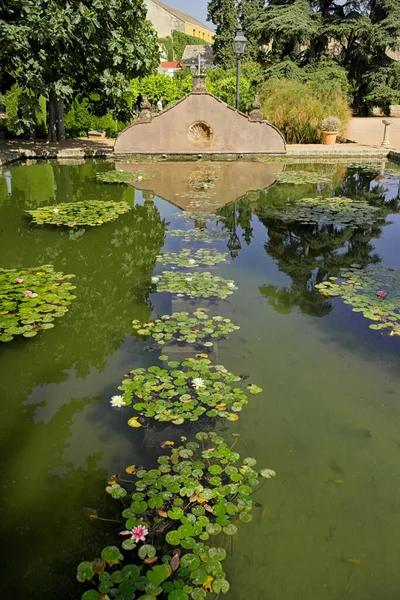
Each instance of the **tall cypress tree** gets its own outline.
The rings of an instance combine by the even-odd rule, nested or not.
[[[235,64],[235,57],[233,49],[233,42],[236,33],[238,20],[238,13],[235,0],[210,0],[208,4],[208,20],[212,22],[216,28],[216,34],[213,47],[215,63],[222,67],[227,69],[231,67]]]

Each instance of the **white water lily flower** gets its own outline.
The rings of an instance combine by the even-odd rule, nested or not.
[[[196,260],[194,259],[189,259],[188,262],[190,265],[194,265],[196,264]]]
[[[155,276],[153,278],[152,276],[152,281],[153,283],[157,283],[158,282],[160,278]]]
[[[201,378],[194,378],[192,381],[192,386],[197,390],[201,388],[205,387],[205,383],[203,379]]]
[[[58,208],[54,208],[53,211],[54,214],[58,214],[59,213],[59,209]]]
[[[114,407],[121,408],[123,405],[124,407],[124,401],[122,396],[113,396],[111,399],[110,403],[112,407]]]
[[[227,285],[231,288],[236,287],[234,282],[233,281],[229,281]]]
[[[187,282],[192,282],[193,280],[193,278],[191,277],[189,277],[184,280]]]
[[[143,177],[142,176],[138,176],[138,181],[142,181],[143,179]]]
[[[213,320],[217,321],[221,321],[225,319],[224,318],[220,316],[215,316],[214,315]]]

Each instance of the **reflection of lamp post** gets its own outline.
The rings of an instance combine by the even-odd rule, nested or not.
[[[236,222],[236,201],[234,204],[234,211],[233,215],[234,217],[233,224],[233,228],[227,245],[231,256],[233,260],[238,256],[239,252],[242,248],[240,240],[236,232],[237,225]]]
[[[239,110],[240,94],[240,78],[241,64],[241,60],[244,55],[247,44],[247,40],[240,25],[239,26],[233,43],[234,47],[234,52],[236,56],[237,62],[237,71],[236,94],[236,109]]]

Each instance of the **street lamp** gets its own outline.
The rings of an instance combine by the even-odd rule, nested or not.
[[[240,94],[240,80],[241,60],[244,55],[247,44],[247,40],[240,25],[239,24],[236,34],[234,41],[233,40],[234,51],[237,61],[237,71],[236,94],[236,109],[239,110]]]
[[[234,260],[238,256],[239,252],[242,248],[241,243],[236,231],[237,227],[236,218],[236,203],[235,201],[233,211],[233,226],[231,234],[227,245],[231,256]]]

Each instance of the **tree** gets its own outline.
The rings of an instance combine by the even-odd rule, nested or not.
[[[213,47],[215,63],[226,69],[232,67],[235,62],[235,57],[233,47],[233,42],[236,33],[238,21],[238,13],[235,0],[210,0],[208,4],[208,20],[212,22],[216,27],[216,34]]]
[[[260,19],[265,5],[265,0],[239,0],[238,9],[239,19],[248,41],[245,55],[245,59],[254,60],[262,59],[262,55],[261,34],[253,29],[252,24]]]
[[[390,104],[400,100],[400,63],[388,56],[388,50],[397,50],[400,46],[399,32],[400,28],[400,3],[396,0],[351,0],[347,2],[340,0],[270,0],[258,17],[248,28],[260,37],[261,43],[269,45],[271,49],[269,54],[272,65],[283,61],[292,62],[301,67],[319,64],[328,57],[332,58],[347,71],[352,91],[354,107],[359,114],[366,114],[372,105],[377,105],[387,110]]]
[[[149,74],[159,65],[159,52],[156,34],[146,16],[146,10],[143,0],[8,0],[0,3],[0,83],[3,91],[16,83],[23,92],[20,97],[20,103],[25,108],[23,125],[27,127],[32,120],[32,112],[37,110],[37,101],[42,94],[48,101],[49,112],[49,136],[51,140],[62,139],[64,135],[64,102],[74,97],[85,96],[95,93],[101,95],[104,113],[109,106],[123,102],[124,94],[128,89],[130,79]]]

